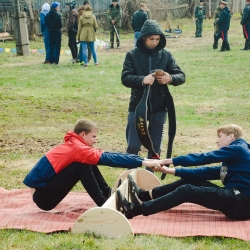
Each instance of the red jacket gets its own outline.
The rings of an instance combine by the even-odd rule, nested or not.
[[[58,173],[67,166],[74,162],[79,162],[89,164],[97,165],[103,151],[86,145],[82,137],[75,133],[71,131],[70,131],[65,135],[64,139],[64,143],[55,148],[52,149],[47,152],[46,155],[47,158],[53,167],[56,173]]]

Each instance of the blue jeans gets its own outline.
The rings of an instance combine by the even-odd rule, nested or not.
[[[149,215],[175,207],[183,203],[189,202],[200,205],[207,208],[220,211],[230,218],[240,220],[245,220],[250,218],[250,196],[233,189],[226,189],[218,186],[208,181],[193,181],[181,179],[169,184],[154,188],[152,191],[153,200],[145,201],[147,202],[142,203],[142,211],[145,216]]]
[[[136,44],[138,37],[139,37],[141,32],[137,31],[135,32],[134,33],[134,45],[136,48]]]
[[[164,127],[166,120],[167,111],[163,112],[149,113],[147,119],[148,117],[148,124],[149,122],[148,128],[149,134],[151,138],[155,152],[159,154],[160,155],[162,139],[162,136],[164,131]],[[128,146],[127,149],[127,153],[134,154],[138,154],[141,148],[141,143],[139,139],[136,131],[135,116],[135,112],[129,112],[128,117],[128,122],[126,130],[126,137]],[[148,151],[148,159],[149,157],[150,159],[151,155]]]
[[[45,47],[45,54],[46,52],[45,60],[48,61],[50,60],[50,49],[49,36],[49,32],[47,31],[46,30],[43,34],[44,43]]]
[[[50,50],[50,63],[54,63],[58,64],[59,62],[60,53],[61,47],[61,39],[62,35],[61,31],[51,31],[49,32]]]
[[[88,64],[88,45],[89,45],[91,52],[92,56],[93,55],[94,62],[95,64],[99,63],[97,61],[97,57],[94,44],[94,40],[93,42],[83,42],[82,40],[80,48],[81,49],[81,53],[82,61],[86,64]],[[81,59],[80,60],[81,62]]]

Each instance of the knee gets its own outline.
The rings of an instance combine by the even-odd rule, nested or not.
[[[186,196],[191,194],[192,196],[193,187],[195,187],[191,184],[185,184],[181,186],[176,189],[176,191],[180,193],[186,197]]]

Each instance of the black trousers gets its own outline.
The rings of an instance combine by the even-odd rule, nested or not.
[[[152,195],[154,199],[146,202],[142,203],[142,211],[145,216],[169,209],[179,205],[183,203],[188,202],[200,205],[207,208],[220,211],[230,218],[240,220],[245,220],[250,218],[250,196],[233,189],[226,189],[218,186],[208,181],[194,182],[183,179],[181,179],[170,184],[159,187],[154,188],[152,191]]]
[[[70,165],[64,169],[48,182],[45,187],[41,188],[37,188],[33,195],[33,200],[37,205],[40,208],[47,211],[52,209],[61,202],[63,198],[67,195],[77,182],[80,181],[90,196],[98,206],[102,206],[110,195],[110,188],[104,179],[100,171],[97,166],[93,166],[76,162]]]
[[[68,45],[71,51],[72,57],[73,59],[77,59],[78,57],[78,50],[77,46],[76,37],[77,33],[73,31],[70,31],[69,29],[68,34]]]

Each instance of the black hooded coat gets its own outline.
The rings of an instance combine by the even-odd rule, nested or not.
[[[172,77],[172,81],[170,85],[178,86],[185,82],[185,74],[176,63],[171,53],[165,49],[166,43],[166,39],[159,26],[155,20],[146,20],[142,28],[141,33],[137,41],[137,47],[126,53],[121,79],[123,85],[131,89],[131,94],[129,106],[129,112],[134,112],[143,95],[145,86],[142,84],[144,77],[151,73],[154,69],[161,69],[164,71],[169,73]],[[166,111],[168,108],[168,100],[173,99],[166,84],[159,84],[156,79],[150,88],[150,92],[148,100],[148,112],[157,112]],[[156,48],[152,49],[147,48],[144,44],[144,40],[142,39],[154,35],[160,35],[160,41]],[[171,104],[173,106],[173,100]]]

